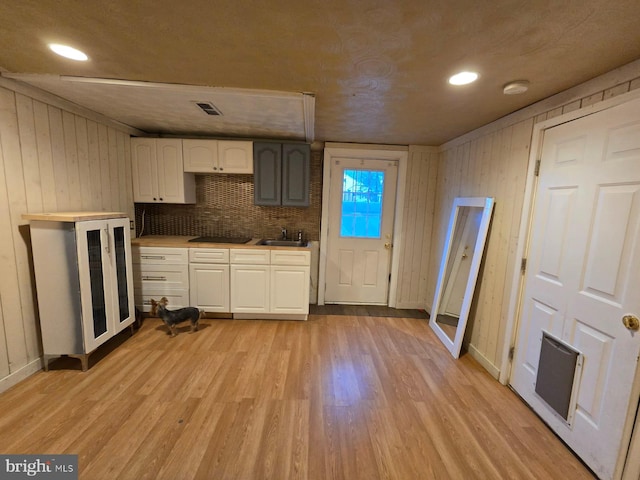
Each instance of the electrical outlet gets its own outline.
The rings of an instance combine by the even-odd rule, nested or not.
[[[134,228],[134,221],[132,220],[130,220],[130,230],[134,230],[135,226]]]

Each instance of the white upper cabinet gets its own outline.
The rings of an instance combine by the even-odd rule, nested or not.
[[[253,142],[249,141],[224,141],[220,140],[218,143],[218,153],[219,171],[226,173],[253,174]]]
[[[182,143],[184,162],[184,171],[196,173],[218,173],[241,174],[253,174],[253,142],[249,141],[217,140],[183,139]]]
[[[143,203],[195,203],[195,179],[193,174],[184,173],[181,139],[135,138],[131,138],[133,188],[134,202]]]
[[[198,173],[213,173],[218,171],[218,151],[217,140],[209,140],[183,139],[182,144],[184,163],[184,171]]]

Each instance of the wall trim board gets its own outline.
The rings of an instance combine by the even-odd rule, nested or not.
[[[437,154],[441,152],[440,147],[433,146],[415,145],[410,145],[408,149],[412,152],[430,153]]]
[[[631,86],[632,81],[637,80],[640,76],[640,59],[623,66],[539,101],[485,125],[443,144],[438,147],[441,152],[451,149],[516,123],[539,115],[557,108],[578,102],[577,108],[580,108],[583,99],[587,102],[593,101],[591,97],[601,92],[615,89],[623,84],[629,84],[624,92],[634,88],[638,88],[635,84]]]
[[[42,357],[38,357],[7,376],[0,379],[0,393],[5,391],[14,386],[23,380],[37,372],[43,368]]]
[[[467,348],[468,348],[468,354],[478,362],[494,379],[498,380],[500,376],[500,369],[489,361],[485,356],[476,349],[473,345],[469,344]]]
[[[333,149],[346,149],[369,150],[373,150],[380,151],[378,150],[397,151],[408,151],[410,146],[404,145],[395,145],[373,144],[344,143],[326,142],[323,147],[326,149],[330,148]],[[429,146],[424,148],[430,148]]]
[[[133,136],[150,136],[145,132],[120,122],[114,120],[90,109],[80,106],[62,98],[28,84],[3,76],[0,71],[0,86],[12,91],[61,109],[96,122],[116,129]]]

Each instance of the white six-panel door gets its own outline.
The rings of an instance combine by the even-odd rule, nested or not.
[[[612,478],[627,446],[624,431],[630,410],[637,406],[638,399],[631,399],[640,350],[640,333],[627,329],[621,320],[628,314],[640,315],[640,102],[634,101],[551,128],[544,132],[540,173],[533,213],[529,253],[514,366],[511,385],[570,447],[602,478]],[[584,363],[578,389],[573,423],[569,425],[534,392],[543,328],[584,354]]]
[[[398,162],[393,160],[340,158],[332,160],[330,176],[329,223],[326,271],[325,302],[330,303],[361,304],[379,304],[386,305],[388,301],[389,277],[391,261],[398,168]],[[358,183],[357,176],[364,172],[379,174],[383,182],[381,197],[367,199],[368,186],[354,185]],[[342,225],[345,214],[343,203],[348,201],[349,196],[354,197],[355,213],[352,218],[359,226],[352,228],[346,228]],[[374,229],[359,228],[368,222],[377,224]],[[369,211],[363,206],[370,201],[371,206]],[[368,214],[379,209],[379,216]]]

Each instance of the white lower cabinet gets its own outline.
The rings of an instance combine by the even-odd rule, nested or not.
[[[231,265],[231,312],[236,313],[270,313],[269,297],[270,283],[270,267],[267,265]]]
[[[269,301],[270,273],[270,251],[265,249],[230,249],[231,275],[231,313],[270,313]]]
[[[282,249],[276,250],[256,248],[189,248],[136,246],[133,250],[133,264],[136,306],[147,313],[151,307],[150,298],[157,300],[164,296],[168,298],[170,309],[193,306],[210,313],[233,313],[235,318],[267,318],[306,319],[309,311],[310,253],[307,249]]]
[[[226,313],[230,311],[229,282],[229,249],[222,249],[190,248],[189,253],[190,304],[206,312],[219,313]]]
[[[271,284],[270,307],[271,313],[288,314],[308,314],[309,308],[309,286],[310,266],[275,266],[271,265]]]
[[[231,249],[230,255],[231,269],[231,312],[241,314],[264,314],[293,315],[297,318],[306,318],[309,310],[310,254],[309,250],[287,250]]]
[[[133,266],[135,293],[135,304],[142,311],[147,312],[151,310],[151,299],[158,300],[165,296],[168,301],[168,309],[174,309],[189,306],[189,284],[188,249],[184,248],[133,246]]]

